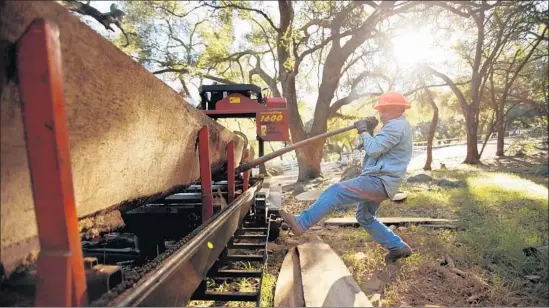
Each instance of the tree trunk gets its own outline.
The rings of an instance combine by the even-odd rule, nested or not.
[[[480,137],[481,136],[484,135],[485,131],[487,131],[487,129],[485,129],[488,121],[488,119],[484,119],[480,121],[479,126],[478,132]],[[482,137],[481,138],[482,140]]]
[[[504,156],[504,135],[505,131],[504,118],[505,117],[504,112],[504,101],[502,100],[501,99],[497,107],[497,118],[496,122],[497,128],[497,147],[496,156]]]
[[[477,136],[478,128],[478,123],[476,119],[477,114],[473,110],[473,104],[470,105],[466,117],[467,142],[467,153],[465,161],[462,163],[469,164],[475,164],[479,163],[478,146],[478,140]]]
[[[320,140],[310,145],[296,150],[297,154],[297,158],[299,167],[298,182],[301,182],[313,179],[319,177],[321,174],[321,164],[323,153],[324,140]]]
[[[492,115],[492,121],[488,124],[487,133],[485,138],[481,149],[479,155],[479,160],[482,155],[489,140],[494,130],[496,124],[495,123],[496,119],[494,115]]]
[[[428,97],[428,101],[433,109],[433,114],[428,134],[427,143],[427,157],[425,165],[423,169],[427,171],[428,170],[432,170],[432,152],[433,142],[438,122],[438,109],[430,91],[426,88],[425,90]]]

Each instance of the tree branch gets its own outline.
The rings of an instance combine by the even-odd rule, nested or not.
[[[66,9],[83,15],[92,17],[106,28],[106,29],[114,32],[115,30],[109,25],[115,24],[121,31],[125,37],[126,43],[121,47],[125,47],[129,46],[129,39],[127,34],[121,25],[120,20],[125,13],[117,9],[113,12],[113,7],[111,4],[111,12],[106,13],[102,13],[93,7],[86,3],[84,3],[74,0],[65,0],[60,3],[66,8]]]
[[[181,44],[181,46],[188,50],[188,45],[182,40],[174,35],[173,30],[173,29],[170,22],[166,19],[163,20],[166,22],[168,28],[169,36],[172,39]]]
[[[427,71],[441,79],[450,87],[458,99],[458,101],[462,110],[464,114],[468,114],[468,105],[465,97],[462,92],[454,82],[446,75],[440,72],[439,72],[428,66],[424,66]]]
[[[196,10],[204,6],[205,5],[199,5],[195,7],[183,14],[179,14],[175,13],[175,11],[170,10],[166,7],[163,5],[157,6],[153,5],[154,8],[157,9],[163,10],[165,12],[175,17],[181,18],[185,18],[186,17]],[[151,1],[153,3],[157,3],[159,2]],[[166,2],[162,2],[162,4],[166,4]]]
[[[343,48],[347,50],[353,50],[357,48],[355,46],[358,41],[364,41],[367,37],[371,36],[371,31],[366,31],[371,25],[379,15],[374,12],[370,15],[362,25],[354,29],[349,30],[341,33],[332,33],[331,36],[326,39],[320,43],[309,49],[302,52],[296,60],[296,63],[301,63],[306,56],[313,53],[318,50],[326,46],[327,44],[336,39],[340,39],[348,36],[352,36],[351,40],[348,41]],[[355,40],[352,39],[355,38]]]
[[[365,78],[370,77],[376,77],[391,80],[386,76],[382,74],[368,72],[364,72],[357,76],[354,80],[351,87],[351,90],[348,96],[342,98],[335,101],[334,103],[330,105],[329,110],[329,118],[334,116],[340,108],[345,105],[349,104],[358,99],[365,97],[380,95],[383,93],[379,92],[375,92],[357,93],[357,89],[359,85]]]
[[[270,25],[275,31],[279,32],[280,30],[274,23],[266,13],[258,9],[250,8],[249,8],[235,4],[230,4],[218,6],[206,3],[203,4],[207,6],[216,9],[220,9],[231,8],[243,10],[257,13],[264,17],[264,18]]]
[[[468,18],[472,16],[470,14],[469,12],[465,12],[461,10],[465,6],[461,6],[458,8],[456,8],[452,6],[447,2],[441,1],[435,1],[434,0],[433,5],[440,7],[449,11],[453,13],[462,17]]]
[[[544,30],[542,33],[540,38],[538,38],[536,42],[532,47],[529,52],[520,64],[518,68],[516,70],[508,84],[506,84],[504,95],[505,97],[507,94],[509,89],[514,82],[518,76],[518,75],[530,58],[541,42],[542,41],[542,37],[544,36],[548,29],[546,26]]]
[[[261,29],[264,35],[265,39],[266,42],[272,55],[274,60],[276,60],[276,55],[273,47],[270,42],[270,38],[267,32],[263,26],[263,25],[253,18],[251,20],[255,22]],[[275,79],[278,74],[278,70],[276,65],[276,61],[273,61],[273,65],[275,73]]]
[[[425,86],[421,86],[407,92],[403,93],[403,96],[408,96],[413,94],[417,92],[426,88],[432,88],[448,86],[447,82],[442,84],[437,84]],[[454,83],[458,86],[462,86],[467,84],[471,82],[469,81],[465,81],[467,82]]]
[[[200,72],[194,72],[191,74],[193,74],[202,78],[203,78],[219,82],[219,83],[228,84],[236,84],[233,81],[223,78]],[[152,73],[156,75],[167,73],[172,73],[187,74],[192,73],[186,68],[179,68],[181,69],[173,68],[165,68],[152,72]]]
[[[356,93],[352,93],[347,96],[340,99],[336,101],[330,106],[328,118],[331,118],[335,116],[340,108],[353,102],[359,99],[367,97],[371,97],[378,96],[382,94],[382,92],[372,92],[358,93],[354,92]]]
[[[250,49],[239,52],[237,52],[228,56],[224,58],[220,58],[219,60],[220,62],[227,61],[234,61],[238,60],[242,57],[246,55],[255,56],[259,55],[263,55],[269,52],[269,50],[263,51],[255,51]]]
[[[495,59],[497,59],[503,50],[505,45],[513,32],[511,31],[504,35],[504,30],[508,28],[515,28],[511,25],[508,25],[514,15],[517,14],[517,10],[512,13],[508,14],[505,21],[500,24],[500,28],[496,35],[497,40],[493,50],[490,54],[487,59],[483,64],[479,71],[478,71],[481,76],[486,74],[490,66],[491,66]],[[484,31],[483,34],[484,37]]]
[[[262,80],[270,87],[273,92],[273,94],[279,97],[281,96],[276,79],[268,75],[261,67],[261,62],[258,55],[255,55],[256,59],[256,63],[255,67],[251,70],[249,72],[250,80],[253,75],[259,75]]]

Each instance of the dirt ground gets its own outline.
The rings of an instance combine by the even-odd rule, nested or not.
[[[283,230],[270,253],[263,283],[261,307],[272,307],[277,277],[284,258],[289,248],[304,242],[312,235],[317,235],[338,253],[374,306],[419,306],[423,307],[452,306],[549,306],[549,262],[547,251],[549,240],[547,149],[524,156],[520,155],[488,160],[481,165],[472,167],[449,161],[446,170],[434,165],[434,171],[426,172],[434,180],[423,183],[404,183],[400,190],[408,192],[408,198],[400,203],[385,201],[378,210],[378,217],[402,216],[456,219],[455,228],[434,228],[412,225],[402,226],[394,230],[414,249],[414,256],[393,264],[385,264],[384,258],[385,250],[371,239],[363,229],[351,227],[335,227],[324,225],[324,220],[298,238]],[[326,174],[321,178],[305,184],[294,184],[290,176],[278,176],[284,191],[283,207],[295,215],[310,205],[312,201],[299,201],[295,198],[301,191],[322,190],[341,179],[344,169]],[[220,286],[218,290],[249,290],[258,282],[246,280]],[[254,303],[215,302],[195,302],[192,306],[254,306]],[[355,208],[336,210],[327,217],[354,217]],[[437,184],[440,178],[462,184],[455,187],[442,187]],[[422,171],[412,170],[408,176],[412,176]],[[241,264],[247,268],[253,268],[253,264]]]
[[[431,183],[405,184],[400,188],[410,194],[403,204],[385,201],[378,212],[379,217],[404,216],[458,219],[457,229],[437,229],[411,225],[397,228],[395,232],[407,242],[416,253],[411,257],[389,265],[385,264],[383,257],[386,251],[371,239],[362,228],[339,228],[324,226],[321,222],[298,239],[284,231],[276,242],[284,248],[269,255],[268,273],[275,278],[288,248],[306,240],[308,234],[316,234],[340,255],[359,284],[375,306],[549,306],[547,249],[548,241],[548,203],[547,150],[526,157],[506,157],[485,162],[481,167],[461,166],[431,171],[429,175],[436,179],[446,179],[463,183],[461,187],[440,187]],[[302,189],[297,185],[286,185],[283,207],[296,215],[313,202],[296,200],[293,189]],[[333,182],[342,172],[338,172],[306,185],[306,189],[323,189]],[[272,285],[264,284],[262,306],[271,306],[276,278]],[[336,211],[328,217],[354,217],[354,208]]]

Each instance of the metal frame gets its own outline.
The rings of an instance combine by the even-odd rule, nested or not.
[[[199,132],[199,151],[200,171],[202,191],[202,223],[206,222],[213,214],[213,206],[212,185],[211,164],[210,160],[209,143],[209,130],[207,126],[204,126]]]
[[[225,210],[219,213],[203,226],[202,230],[194,236],[183,246],[164,260],[156,269],[145,276],[136,284],[111,302],[110,306],[124,307],[133,306],[182,306],[187,304],[191,297],[220,255],[236,230],[253,203],[255,193],[260,187],[260,182],[256,184],[242,194]]]
[[[243,192],[247,190],[249,186],[250,172],[250,170],[243,172]],[[243,153],[243,160],[246,164],[249,160],[253,159],[250,154],[250,152],[247,148]]]
[[[36,306],[85,306],[88,300],[86,280],[74,196],[68,135],[65,108],[61,52],[59,38],[59,30],[56,25],[43,19],[36,19],[29,27],[17,43],[17,63],[20,95],[22,103],[22,113],[29,168],[31,178],[39,241],[41,249],[37,264]]]
[[[230,141],[227,146],[227,172],[228,178],[227,176],[228,190],[228,198],[227,202],[230,203],[234,200],[235,196],[235,171],[234,146],[234,142]]]
[[[218,260],[211,268],[206,277],[215,280],[219,280],[241,278],[259,278],[258,287],[255,292],[224,292],[208,291],[206,280],[203,280],[193,294],[192,300],[229,301],[255,302],[256,307],[259,307],[261,302],[262,286],[264,275],[264,268],[268,259],[268,249],[267,249],[269,234],[271,226],[271,220],[267,221],[266,227],[259,228],[260,224],[262,226],[264,222],[258,221],[251,223],[245,220],[235,233],[227,245],[225,252],[229,249],[248,250],[249,254],[256,250],[263,251],[259,254],[252,254],[228,255],[230,254],[221,255]],[[261,262],[260,270],[220,270],[221,264],[233,263],[231,262]],[[263,243],[235,243],[234,240],[250,240],[248,239],[263,240]],[[248,235],[247,232],[261,232],[261,235]]]
[[[36,19],[17,43],[17,63],[24,129],[40,245],[41,249],[37,265],[36,306],[86,306],[88,302],[87,285],[74,196],[68,135],[64,102],[62,63],[58,29],[56,25],[43,19]],[[167,260],[164,266],[151,274],[120,301],[116,301],[117,305],[145,303],[150,304],[173,298],[165,295],[190,295],[192,289],[198,285],[224,248],[218,244],[227,243],[249,210],[256,191],[260,186],[260,182],[249,188],[250,171],[245,171],[242,194],[235,200],[235,178],[234,143],[230,142],[227,147],[228,173],[228,198],[231,206],[212,221],[213,209],[212,182],[208,127],[204,126],[199,132],[199,155],[202,195],[202,219],[205,229]],[[265,261],[265,256],[255,255],[244,256],[232,255],[228,259]],[[246,161],[253,159],[247,150],[244,156]],[[185,290],[177,288],[184,280]],[[247,245],[252,249],[257,245]]]

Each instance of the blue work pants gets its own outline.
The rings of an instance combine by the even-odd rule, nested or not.
[[[388,199],[388,197],[381,179],[366,175],[362,175],[353,179],[334,184],[327,188],[309,208],[300,213],[296,218],[296,222],[302,231],[306,231],[315,224],[338,207],[358,203],[356,213],[357,222],[367,231],[374,240],[386,248],[390,250],[402,248],[405,244],[400,237],[395,234],[374,216],[382,201]]]

